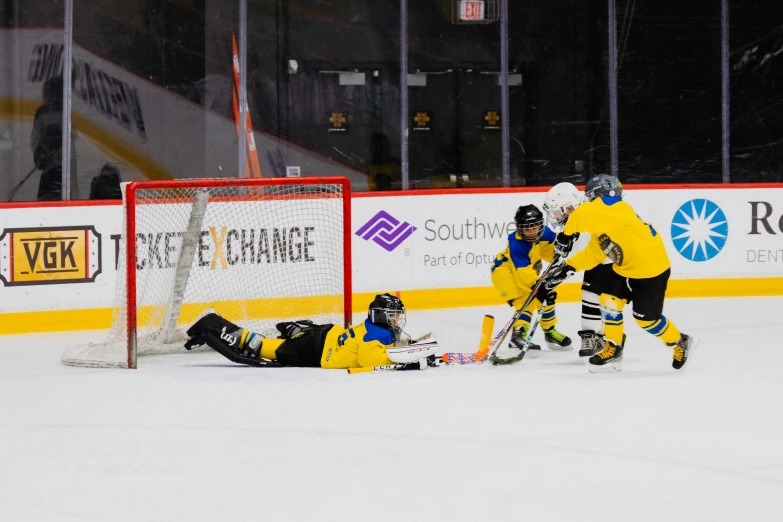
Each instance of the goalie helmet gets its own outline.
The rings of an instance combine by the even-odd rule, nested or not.
[[[597,198],[606,196],[615,197],[622,199],[623,195],[623,188],[617,177],[606,174],[600,174],[593,177],[586,183],[585,190],[585,197],[588,201],[592,201]]]
[[[574,211],[582,202],[579,191],[573,184],[566,182],[561,182],[550,189],[546,195],[543,207],[549,222],[556,227],[564,225],[570,213]]]
[[[368,317],[371,323],[377,326],[392,330],[400,330],[404,327],[406,320],[405,308],[402,302],[398,297],[386,293],[377,295],[370,305],[368,312]]]
[[[522,239],[529,242],[534,243],[542,238],[544,230],[544,214],[534,205],[525,205],[518,208],[515,215],[515,221],[517,228],[517,232]]]

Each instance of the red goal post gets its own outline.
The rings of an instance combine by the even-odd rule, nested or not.
[[[256,179],[222,178],[132,182],[124,185],[124,222],[111,331],[104,342],[68,348],[61,357],[65,365],[136,368],[138,355],[183,351],[184,331],[200,315],[210,308],[246,328],[273,336],[275,322],[294,319],[305,319],[348,326],[351,320],[351,196],[349,179],[341,177],[307,177]]]

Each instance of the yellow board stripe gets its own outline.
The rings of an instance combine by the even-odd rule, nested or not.
[[[108,329],[111,323],[112,308],[93,308],[89,309],[0,313],[0,334],[14,334],[82,330]],[[696,298],[783,295],[783,278],[733,278],[723,279],[673,280],[668,283],[667,298]],[[408,310],[419,310],[501,305],[505,304],[492,286],[481,287],[416,290],[403,290],[398,293]],[[340,309],[339,303],[330,298],[311,299],[303,298],[244,300],[212,303],[217,311],[242,309],[249,320],[265,317],[273,318],[273,314],[264,311],[286,309],[294,311],[295,318],[305,317]],[[577,283],[567,283],[558,287],[558,302],[581,302],[581,285]],[[355,293],[352,298],[352,306],[355,313],[360,314],[366,310],[376,294],[387,290],[375,292]],[[184,305],[179,320],[183,324],[192,322],[203,309],[201,305]],[[140,323],[159,322],[160,317],[155,320],[149,318],[150,312],[142,308],[139,313]]]

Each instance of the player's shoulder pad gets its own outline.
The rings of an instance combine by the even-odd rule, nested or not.
[[[622,198],[615,196],[603,196],[599,198],[598,198],[603,204],[607,206],[611,206],[617,203],[622,202]]]
[[[368,342],[377,341],[385,345],[390,345],[394,343],[394,338],[392,332],[385,328],[380,327],[374,324],[367,318],[364,322],[366,333],[362,338],[363,342]]]
[[[514,238],[516,239],[509,239],[509,252],[512,260],[516,268],[521,268],[529,266],[531,264],[530,257],[530,252],[533,245],[527,241]]]

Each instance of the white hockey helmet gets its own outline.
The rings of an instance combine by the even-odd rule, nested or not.
[[[560,226],[564,225],[569,214],[575,210],[582,203],[582,198],[579,191],[572,183],[566,182],[561,182],[550,189],[546,195],[543,207],[545,213],[550,224],[554,226]]]

